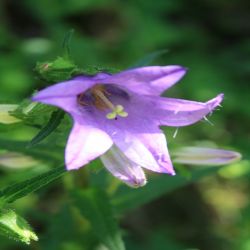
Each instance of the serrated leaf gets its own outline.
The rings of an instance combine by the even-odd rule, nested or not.
[[[23,181],[10,186],[0,191],[0,204],[11,203],[18,199],[23,197],[47,185],[53,181],[57,179],[65,173],[66,171],[64,167],[58,167],[56,168],[51,170],[47,172],[40,175],[34,177],[28,180]]]
[[[87,190],[75,192],[73,195],[74,199],[74,204],[80,209],[80,213],[90,222],[93,229],[93,232],[101,243],[109,250],[124,250],[125,248],[118,226],[113,214],[112,207],[109,201],[109,197],[107,196],[105,192],[99,189],[85,189]]]
[[[141,188],[136,189],[132,189],[124,185],[119,188],[118,192],[114,196],[112,200],[112,204],[116,207],[116,210],[120,213],[140,206],[152,201],[158,198],[162,195],[170,192],[176,189],[194,182],[206,176],[216,173],[220,168],[216,167],[209,167],[211,168],[196,169],[191,172],[191,177],[186,177],[181,175],[171,176],[163,175],[151,178],[147,185]]]
[[[18,215],[12,210],[1,209],[0,212],[0,234],[9,238],[26,243],[26,244],[30,244],[30,241],[33,240],[37,241],[38,239],[37,235],[35,234],[25,219]]]
[[[39,132],[29,143],[27,146],[30,147],[34,146],[39,143],[52,133],[60,124],[63,118],[65,113],[61,110],[56,110],[58,111],[54,111],[51,116],[49,121],[48,122]]]
[[[160,51],[156,51],[147,55],[138,61],[130,67],[128,68],[130,69],[140,67],[147,66],[149,65],[155,60],[161,56],[167,53],[169,51],[167,50],[158,50]]]

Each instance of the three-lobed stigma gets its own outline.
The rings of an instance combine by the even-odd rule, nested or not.
[[[117,119],[117,116],[123,117],[127,117],[128,115],[128,114],[125,110],[124,112],[124,107],[121,105],[117,105],[114,110],[106,115],[106,118],[109,119]]]

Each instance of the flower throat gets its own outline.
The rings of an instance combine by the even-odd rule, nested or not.
[[[104,85],[98,84],[93,87],[87,91],[77,96],[77,101],[81,106],[85,106],[94,105],[97,109],[101,110],[105,110],[107,109],[112,110],[106,116],[106,118],[111,120],[113,119],[117,120],[118,116],[123,117],[127,117],[128,113],[124,111],[124,107],[121,105],[114,105],[110,100],[109,96],[115,95],[120,96],[124,96],[128,97],[127,93],[124,91],[112,86],[113,85]]]

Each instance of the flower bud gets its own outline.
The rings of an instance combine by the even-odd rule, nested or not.
[[[30,156],[25,155],[20,153],[12,152],[5,152],[7,153],[0,154],[0,166],[3,166],[7,168],[11,168],[15,169],[22,168],[28,168],[37,165],[39,162]]]
[[[68,59],[66,59],[62,57],[59,57],[53,61],[40,63],[37,63],[35,70],[38,74],[40,78],[47,81],[52,83],[55,82],[68,80],[70,79],[79,72],[79,70],[75,64]]]
[[[183,164],[196,165],[216,166],[230,164],[241,159],[241,154],[237,152],[233,151],[226,150],[220,149],[207,148],[195,147],[183,147],[178,150],[173,154],[174,156],[174,162]]]
[[[0,104],[0,123],[6,124],[10,124],[20,122],[21,120],[9,114],[11,113],[8,112],[16,110],[18,106],[19,105],[12,104]]]
[[[37,235],[34,233],[29,225],[23,218],[18,215],[12,210],[9,210],[4,209],[0,210],[0,234],[16,240],[21,241],[27,244],[30,244],[30,241],[33,240],[37,241],[38,239]]]

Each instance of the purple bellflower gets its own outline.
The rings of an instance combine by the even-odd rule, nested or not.
[[[116,74],[99,73],[94,76],[79,76],[67,81],[58,83],[38,92],[32,99],[34,101],[56,106],[64,110],[71,115],[74,124],[69,136],[65,152],[65,162],[67,170],[77,169],[85,165],[99,156],[107,170],[122,181],[133,187],[138,187],[146,184],[146,179],[143,168],[156,172],[176,175],[168,151],[165,136],[158,126],[169,126],[178,127],[190,125],[202,119],[220,104],[223,98],[223,93],[205,103],[162,97],[161,94],[181,79],[187,70],[180,66],[152,66],[127,70]]]

